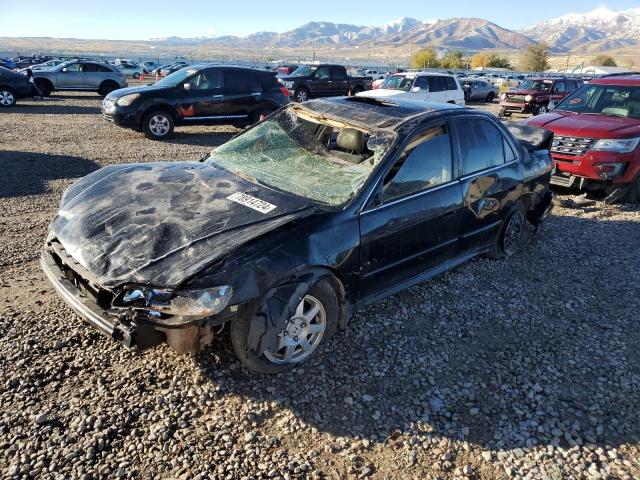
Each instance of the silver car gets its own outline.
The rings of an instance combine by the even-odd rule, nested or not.
[[[459,82],[464,92],[466,101],[482,101],[491,102],[498,97],[500,90],[498,86],[492,84],[488,81],[475,78],[460,78]]]
[[[101,95],[106,95],[116,89],[127,87],[126,76],[117,70],[115,66],[102,62],[82,60],[73,60],[59,65],[48,70],[34,71],[33,77],[36,84],[44,96],[50,95],[53,91],[66,90],[96,91]]]

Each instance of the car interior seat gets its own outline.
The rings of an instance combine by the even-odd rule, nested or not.
[[[363,132],[353,128],[342,128],[338,134],[336,140],[337,149],[332,150],[332,154],[340,159],[351,163],[358,164],[371,156],[366,153],[367,148],[365,135]]]

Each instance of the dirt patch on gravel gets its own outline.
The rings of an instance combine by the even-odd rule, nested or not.
[[[640,478],[640,333],[638,322],[640,307],[640,209],[631,206],[557,207],[539,238],[508,262],[477,259],[424,284],[377,303],[356,314],[346,330],[339,333],[317,359],[284,375],[259,377],[242,370],[230,352],[225,334],[212,348],[195,358],[180,356],[164,346],[141,354],[129,352],[91,329],[55,296],[37,265],[38,252],[64,189],[78,178],[106,164],[197,159],[236,133],[234,128],[199,127],[179,128],[172,142],[151,142],[138,133],[111,126],[99,116],[99,96],[62,94],[40,102],[23,101],[13,109],[0,112],[0,466],[3,477],[81,478],[148,477],[177,478],[470,478],[493,479]]]

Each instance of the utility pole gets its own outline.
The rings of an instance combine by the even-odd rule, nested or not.
[[[313,58],[313,62],[315,62],[316,57],[315,46],[315,39],[313,40],[312,41]]]
[[[567,57],[565,72],[566,73],[568,73],[570,58],[570,54],[568,54]]]

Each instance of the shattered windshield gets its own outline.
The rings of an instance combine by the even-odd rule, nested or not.
[[[373,169],[381,160],[394,142],[396,135],[388,131],[367,130],[321,116],[301,107],[290,107],[278,113],[246,132],[214,150],[206,161],[254,182],[310,199],[316,202],[332,206],[342,205],[349,201],[361,188]]]
[[[635,86],[617,85],[607,85],[589,84],[582,87],[569,96],[556,106],[555,110],[567,111],[584,114],[598,114],[631,118],[640,119],[640,87]]]

